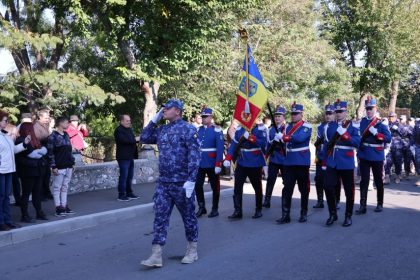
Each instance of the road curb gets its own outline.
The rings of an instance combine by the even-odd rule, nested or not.
[[[64,219],[65,220],[54,221],[36,225],[29,226],[5,232],[0,233],[0,248],[5,246],[12,245],[31,240],[38,239],[57,234],[94,227],[101,224],[114,222],[134,218],[142,214],[142,209],[148,208],[153,206],[153,203],[148,203],[146,204],[138,205],[119,209],[102,212]],[[232,192],[233,188],[230,188],[221,190],[221,194]],[[206,192],[205,195],[207,197],[212,195],[212,192]]]

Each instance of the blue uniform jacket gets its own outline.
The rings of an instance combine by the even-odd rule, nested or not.
[[[317,127],[317,140],[315,141],[319,141],[318,139],[320,139],[321,143],[322,143],[318,149],[316,151],[316,158],[319,160],[317,161],[321,161],[325,160],[325,150],[324,152],[325,145],[328,141],[327,137],[326,136],[326,131],[325,129],[328,122],[323,122]]]
[[[384,161],[384,145],[391,142],[391,133],[386,125],[382,123],[376,124],[375,128],[377,128],[379,134],[375,136],[368,132],[367,133],[368,136],[363,140],[363,133],[371,122],[372,121],[365,117],[361,120],[360,127],[360,133],[363,141],[361,141],[359,149],[358,154],[359,159],[362,159],[370,161]]]
[[[217,165],[219,168],[223,159],[224,143],[223,133],[221,129],[212,125],[208,127],[202,126],[198,129],[198,138],[200,142],[201,155],[200,168],[213,168]]]
[[[257,142],[253,143],[251,141],[247,140],[242,144],[239,152],[237,160],[237,164],[246,167],[262,167],[266,165],[264,156],[267,143],[267,135],[265,126],[257,126],[252,129],[251,134],[255,136]],[[231,158],[241,138],[246,130],[240,126],[235,133],[235,136],[229,148],[227,158]]]
[[[151,121],[144,129],[140,139],[143,144],[157,144],[159,152],[159,170],[160,174],[159,181],[162,182],[173,183],[190,181],[195,183],[200,161],[200,145],[198,140],[197,129],[180,118],[179,120],[158,127]]]
[[[296,165],[301,166],[310,166],[310,153],[309,144],[312,132],[312,128],[311,124],[304,122],[302,126],[299,127],[291,137],[290,142],[286,142],[286,155],[284,163],[285,166],[292,166]],[[290,131],[294,125],[290,122],[286,128],[286,134]]]
[[[285,154],[281,152],[280,146],[281,145],[277,144],[273,152],[270,156],[269,161],[270,162],[281,165],[284,163],[285,158]],[[269,145],[267,149],[269,149],[271,144],[273,143],[276,132],[275,128],[274,126],[270,128],[269,133]],[[284,133],[284,127],[282,131],[280,131],[280,130],[282,126],[278,127],[278,128],[280,132]]]
[[[355,153],[355,149],[360,146],[360,134],[359,129],[355,127],[350,123],[345,134],[339,138],[334,147],[332,154],[328,154],[327,148],[330,143],[334,137],[339,126],[337,122],[329,122],[326,133],[329,139],[327,143],[324,148],[324,153],[326,157],[326,163],[328,167],[334,168],[338,170],[350,170],[355,168],[355,162],[354,157]]]

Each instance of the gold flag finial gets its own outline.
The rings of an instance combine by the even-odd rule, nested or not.
[[[246,29],[242,27],[239,29],[239,32],[241,39],[247,41],[248,39],[248,33]]]

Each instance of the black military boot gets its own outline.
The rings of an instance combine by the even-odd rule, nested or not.
[[[374,211],[375,212],[382,212],[383,210],[383,205],[380,203],[378,203]]]
[[[283,209],[282,216],[281,218],[276,220],[277,223],[282,224],[290,223],[291,222],[290,215],[290,210],[288,209]]]
[[[301,210],[301,212],[300,217],[298,221],[300,222],[298,223],[303,223],[307,221],[307,210]]]
[[[350,214],[346,214],[345,219],[345,220],[342,225],[344,227],[348,227],[352,225],[352,221],[351,216]]]
[[[230,219],[236,220],[237,219],[242,219],[242,196],[238,196],[234,195],[233,198],[234,203],[234,207],[235,209],[233,214],[227,217]]]
[[[326,222],[327,227],[328,226],[330,226],[336,221],[337,221],[338,218],[336,212],[330,212],[330,215]]]
[[[324,205],[323,200],[318,200],[317,203],[312,207],[316,209],[324,208]]]
[[[361,204],[358,210],[356,210],[355,214],[358,215],[366,214],[367,210],[366,206],[365,204]]]
[[[201,217],[203,214],[207,214],[207,211],[205,207],[205,203],[201,202],[199,204],[198,202],[199,208],[196,214],[197,217]]]
[[[208,216],[209,218],[213,218],[214,217],[219,216],[219,213],[217,208],[212,208],[212,209],[209,215]]]
[[[266,195],[264,199],[264,202],[262,206],[266,208],[270,208],[271,206],[271,195]]]
[[[262,210],[260,208],[256,208],[255,211],[254,216],[253,214],[252,218],[255,219],[262,217]]]

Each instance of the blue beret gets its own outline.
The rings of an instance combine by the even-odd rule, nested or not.
[[[347,103],[348,102],[344,101],[337,100],[337,102],[335,102],[334,107],[335,110],[347,110]]]
[[[373,107],[377,105],[377,103],[376,99],[368,97],[365,102],[365,107]]]
[[[208,107],[204,107],[201,112],[201,115],[204,116],[209,116],[213,115],[213,111],[212,109]]]
[[[334,110],[334,106],[330,104],[326,104],[324,110],[325,108],[325,112],[333,112]]]
[[[184,105],[182,101],[178,99],[169,99],[167,103],[163,106],[167,109],[174,107],[177,108],[182,111],[184,109]]]

